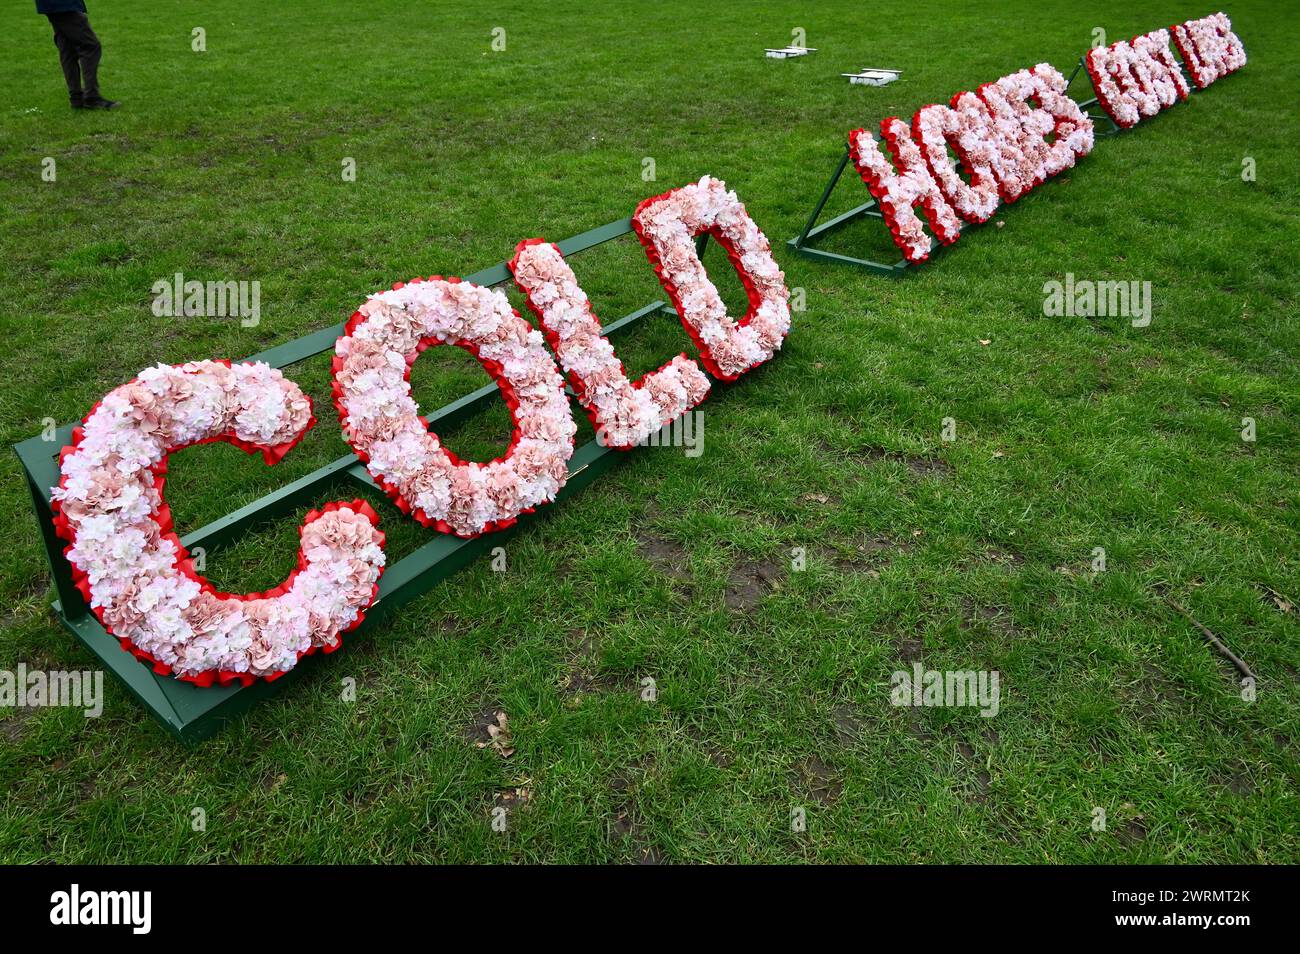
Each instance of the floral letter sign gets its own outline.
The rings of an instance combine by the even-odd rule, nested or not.
[[[1066,94],[1066,79],[1050,64],[1041,64],[981,86],[975,93],[963,92],[953,97],[949,106],[929,105],[916,112],[910,127],[895,116],[881,121],[881,134],[893,155],[892,165],[871,133],[861,128],[849,134],[850,157],[877,202],[894,241],[909,263],[926,261],[932,244],[924,228],[927,223],[942,244],[952,244],[960,238],[962,221],[975,223],[987,220],[1002,201],[1012,202],[1091,151],[1094,141],[1093,123]],[[949,145],[960,161],[965,179],[959,173],[948,154]],[[925,221],[913,210],[918,205],[923,210]]]
[[[417,279],[372,296],[351,316],[335,346],[332,388],[345,439],[401,510],[425,525],[465,538],[500,530],[553,499],[566,481],[577,428],[548,339],[606,447],[629,449],[705,399],[711,383],[699,365],[682,354],[635,383],[630,382],[558,247],[534,238],[520,244],[509,266],[545,333],[536,330],[511,307],[504,293],[453,278]],[[200,575],[174,532],[163,490],[168,454],[190,445],[223,440],[277,463],[315,422],[302,389],[266,364],[199,361],[177,366],[158,365],[102,398],[61,453],[61,480],[53,495],[56,531],[71,544],[65,550],[78,587],[108,632],[159,672],[202,685],[277,678],[315,650],[333,651],[373,603],[386,558],[376,512],[362,500],[330,504],[304,518],[298,567],[281,586],[264,593],[233,595],[219,592]],[[778,351],[790,325],[789,295],[766,238],[722,181],[708,177],[640,204],[632,224],[710,372],[731,381]],[[409,370],[426,347],[449,343],[469,351],[497,382],[515,426],[507,454],[486,464],[458,460],[429,430],[411,394]],[[741,320],[732,321],[698,258],[693,238],[707,231],[725,248],[749,295],[750,309]]]

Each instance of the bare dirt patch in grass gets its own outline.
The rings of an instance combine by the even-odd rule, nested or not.
[[[830,805],[835,803],[842,794],[843,784],[838,771],[816,755],[811,755],[798,764],[796,769],[798,777],[796,783],[799,789],[821,805]]]
[[[774,560],[768,559],[761,561],[752,561],[739,564],[730,573],[724,593],[724,603],[729,610],[747,613],[755,609],[767,594],[778,588],[785,575],[785,568],[783,564]]]
[[[683,583],[691,583],[692,577],[688,569],[689,555],[686,549],[677,542],[662,538],[650,533],[639,533],[636,538],[639,554],[657,570],[676,582]]]
[[[920,478],[946,478],[956,471],[948,461],[938,457],[911,454],[906,452],[889,450],[878,446],[869,446],[850,454],[854,459],[869,464],[875,464],[881,462],[899,462],[904,464],[913,476]]]

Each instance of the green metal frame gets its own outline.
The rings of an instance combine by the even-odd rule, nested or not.
[[[76,588],[71,568],[64,556],[65,543],[53,529],[50,491],[59,481],[58,452],[71,441],[73,423],[58,428],[52,441],[37,436],[14,445],[23,466],[51,572],[56,597],[52,606],[63,623],[173,736],[188,744],[208,737],[263,698],[283,690],[306,667],[318,665],[321,657],[314,654],[277,681],[203,688],[153,671],[152,667],[122,649],[117,638],[107,633]],[[438,533],[406,557],[386,567],[376,599],[350,640],[387,614],[424,593],[546,512],[546,508],[522,517],[508,530],[468,539]],[[377,486],[355,455],[347,455],[181,538],[187,548],[202,546],[209,552],[254,527],[302,506],[344,483],[375,490]],[[612,466],[624,452],[602,446],[594,439],[577,448],[570,461],[568,479],[554,503],[562,503]],[[280,369],[330,350],[345,328],[342,323],[272,348],[248,358]],[[456,423],[489,406],[499,389],[494,381],[426,416],[431,429]],[[566,256],[580,253],[633,231],[628,217],[555,243]],[[655,313],[677,314],[672,306],[657,300],[603,327],[607,336]],[[465,277],[466,281],[494,287],[512,280],[507,264],[503,262]],[[703,258],[708,239],[707,232],[697,239],[697,250]]]
[[[840,254],[815,247],[812,242],[865,216],[883,221],[883,217],[874,198],[821,224],[816,223],[849,164],[850,159],[849,148],[846,142],[844,151],[801,233],[787,242],[788,246],[805,257],[858,266],[878,274],[899,278],[916,265],[902,258],[892,264]],[[1120,129],[1100,107],[1099,100],[1095,97],[1078,104],[1094,123],[1103,119],[1112,127],[1099,135],[1112,135]],[[929,253],[931,259],[946,247],[932,237]],[[1081,57],[1067,83],[1067,91],[1084,65],[1084,61]],[[972,226],[964,221],[960,227],[963,233]]]
[[[787,245],[805,257],[863,267],[875,273],[900,278],[911,265],[904,258],[892,264],[857,258],[813,247],[810,243],[860,218],[867,217],[883,220],[883,216],[874,198],[819,225],[817,221],[850,162],[849,146],[846,142],[842,155],[800,235],[787,241]],[[930,251],[932,255],[943,246],[932,238]]]

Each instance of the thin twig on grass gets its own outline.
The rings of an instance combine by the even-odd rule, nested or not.
[[[1245,677],[1256,680],[1258,678],[1244,661],[1239,657],[1210,630],[1170,596],[1166,595],[1164,599],[1169,605],[1196,627],[1207,641],[1236,667]]]

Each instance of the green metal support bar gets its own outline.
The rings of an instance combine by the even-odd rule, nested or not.
[[[188,744],[209,737],[261,699],[285,689],[307,668],[319,664],[320,656],[311,656],[279,680],[203,688],[157,673],[121,648],[117,639],[105,631],[76,588],[71,568],[63,554],[66,543],[54,533],[50,493],[59,481],[58,453],[70,441],[74,424],[57,428],[52,441],[34,437],[14,446],[24,468],[55,591],[53,607],[60,620],[173,736]],[[469,539],[436,533],[416,550],[385,568],[376,598],[361,626],[347,637],[351,641],[390,612],[415,599],[533,521],[546,516],[545,507],[504,531]],[[234,540],[252,528],[301,507],[347,481],[375,490],[375,483],[355,455],[348,454],[182,537],[185,547],[211,548]],[[614,465],[624,453],[602,446],[594,439],[574,450],[567,482],[552,505],[560,505]],[[344,329],[341,323],[258,353],[249,359],[282,368],[331,350]],[[425,416],[431,427],[450,425],[486,409],[496,397],[498,386],[492,382]],[[629,217],[556,242],[566,256],[580,253],[633,231]],[[657,300],[606,325],[601,331],[609,336],[655,313],[677,314],[672,306]],[[502,262],[464,278],[487,287],[511,281],[507,263]],[[697,238],[697,251],[703,257],[708,241],[707,233]]]
[[[869,201],[818,225],[817,221],[850,162],[849,146],[846,142],[843,154],[799,236],[788,240],[787,245],[803,256],[815,259],[863,267],[875,273],[893,277],[901,277],[912,265],[904,259],[890,264],[831,252],[814,247],[811,243],[861,218],[874,218],[883,221],[883,217],[874,198]],[[942,244],[931,238],[930,252],[931,256],[943,248]]]

